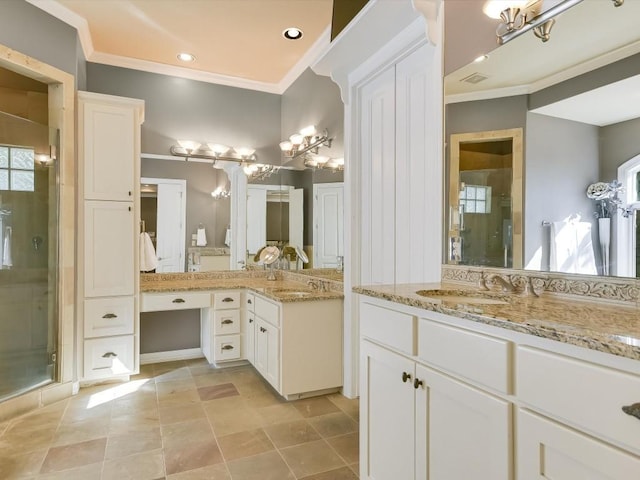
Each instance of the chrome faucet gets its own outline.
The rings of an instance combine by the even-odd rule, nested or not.
[[[324,292],[328,291],[328,287],[326,283],[322,280],[317,279],[319,280],[309,280],[307,283],[311,288],[320,292]]]
[[[500,285],[502,292],[514,292],[514,288],[513,284],[498,273],[492,273],[488,274],[482,271],[480,279],[480,288],[484,290],[490,290],[492,285]]]

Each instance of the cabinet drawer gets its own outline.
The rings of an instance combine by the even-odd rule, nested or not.
[[[540,411],[609,441],[616,442],[640,454],[640,420],[623,412],[621,407],[640,402],[640,377],[616,370],[529,347],[519,347],[517,351],[517,395],[523,402]]]
[[[414,337],[415,325],[415,317],[411,315],[382,307],[365,302],[361,302],[360,307],[360,327],[362,336],[405,352],[410,355],[415,355],[415,341]]]
[[[211,306],[211,294],[200,292],[175,292],[171,293],[145,293],[141,295],[141,312],[158,311],[178,310],[189,309],[199,309]]]
[[[225,335],[223,336],[218,336],[214,337],[214,360],[218,361],[239,359],[241,356],[241,339],[240,335]]]
[[[116,375],[126,375],[134,373],[135,364],[134,359],[134,335],[125,336],[89,339],[84,341],[84,379],[94,379],[108,377]]]
[[[218,335],[240,333],[240,310],[230,310],[224,311],[214,311],[214,335]]]
[[[511,393],[511,378],[510,357],[511,345],[508,341],[441,324],[428,319],[420,318],[418,324],[418,356],[425,361],[444,370],[461,376],[504,393]]]
[[[256,311],[255,310],[255,295],[252,293],[247,293],[246,296],[245,304],[246,304],[247,311],[252,312]]]
[[[216,310],[229,309],[235,309],[240,308],[241,304],[241,292],[219,292],[213,294],[213,305]]]
[[[279,306],[266,300],[259,296],[255,296],[255,314],[278,328],[280,325],[279,310]]]
[[[117,297],[111,298],[84,299],[84,338],[134,334],[134,297]]]

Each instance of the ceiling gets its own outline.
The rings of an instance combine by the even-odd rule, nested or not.
[[[333,0],[26,0],[78,29],[85,56],[88,61],[160,73],[281,94],[299,75],[329,44]],[[305,33],[300,40],[287,40],[281,34],[288,27],[298,27]],[[181,52],[191,53],[197,58],[193,63],[180,62],[176,56]]]

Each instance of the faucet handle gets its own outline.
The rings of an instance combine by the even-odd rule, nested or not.
[[[486,281],[487,281],[487,276],[486,272],[482,271],[481,270],[480,275],[478,281],[478,288],[481,290],[489,290],[489,286],[488,288]]]

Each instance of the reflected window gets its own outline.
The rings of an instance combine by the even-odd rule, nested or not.
[[[460,205],[462,206],[465,213],[475,213],[486,214],[491,213],[491,186],[469,185],[465,185],[460,192]]]
[[[21,191],[34,191],[34,161],[35,153],[33,149],[29,148],[9,146],[0,146],[0,190]]]

